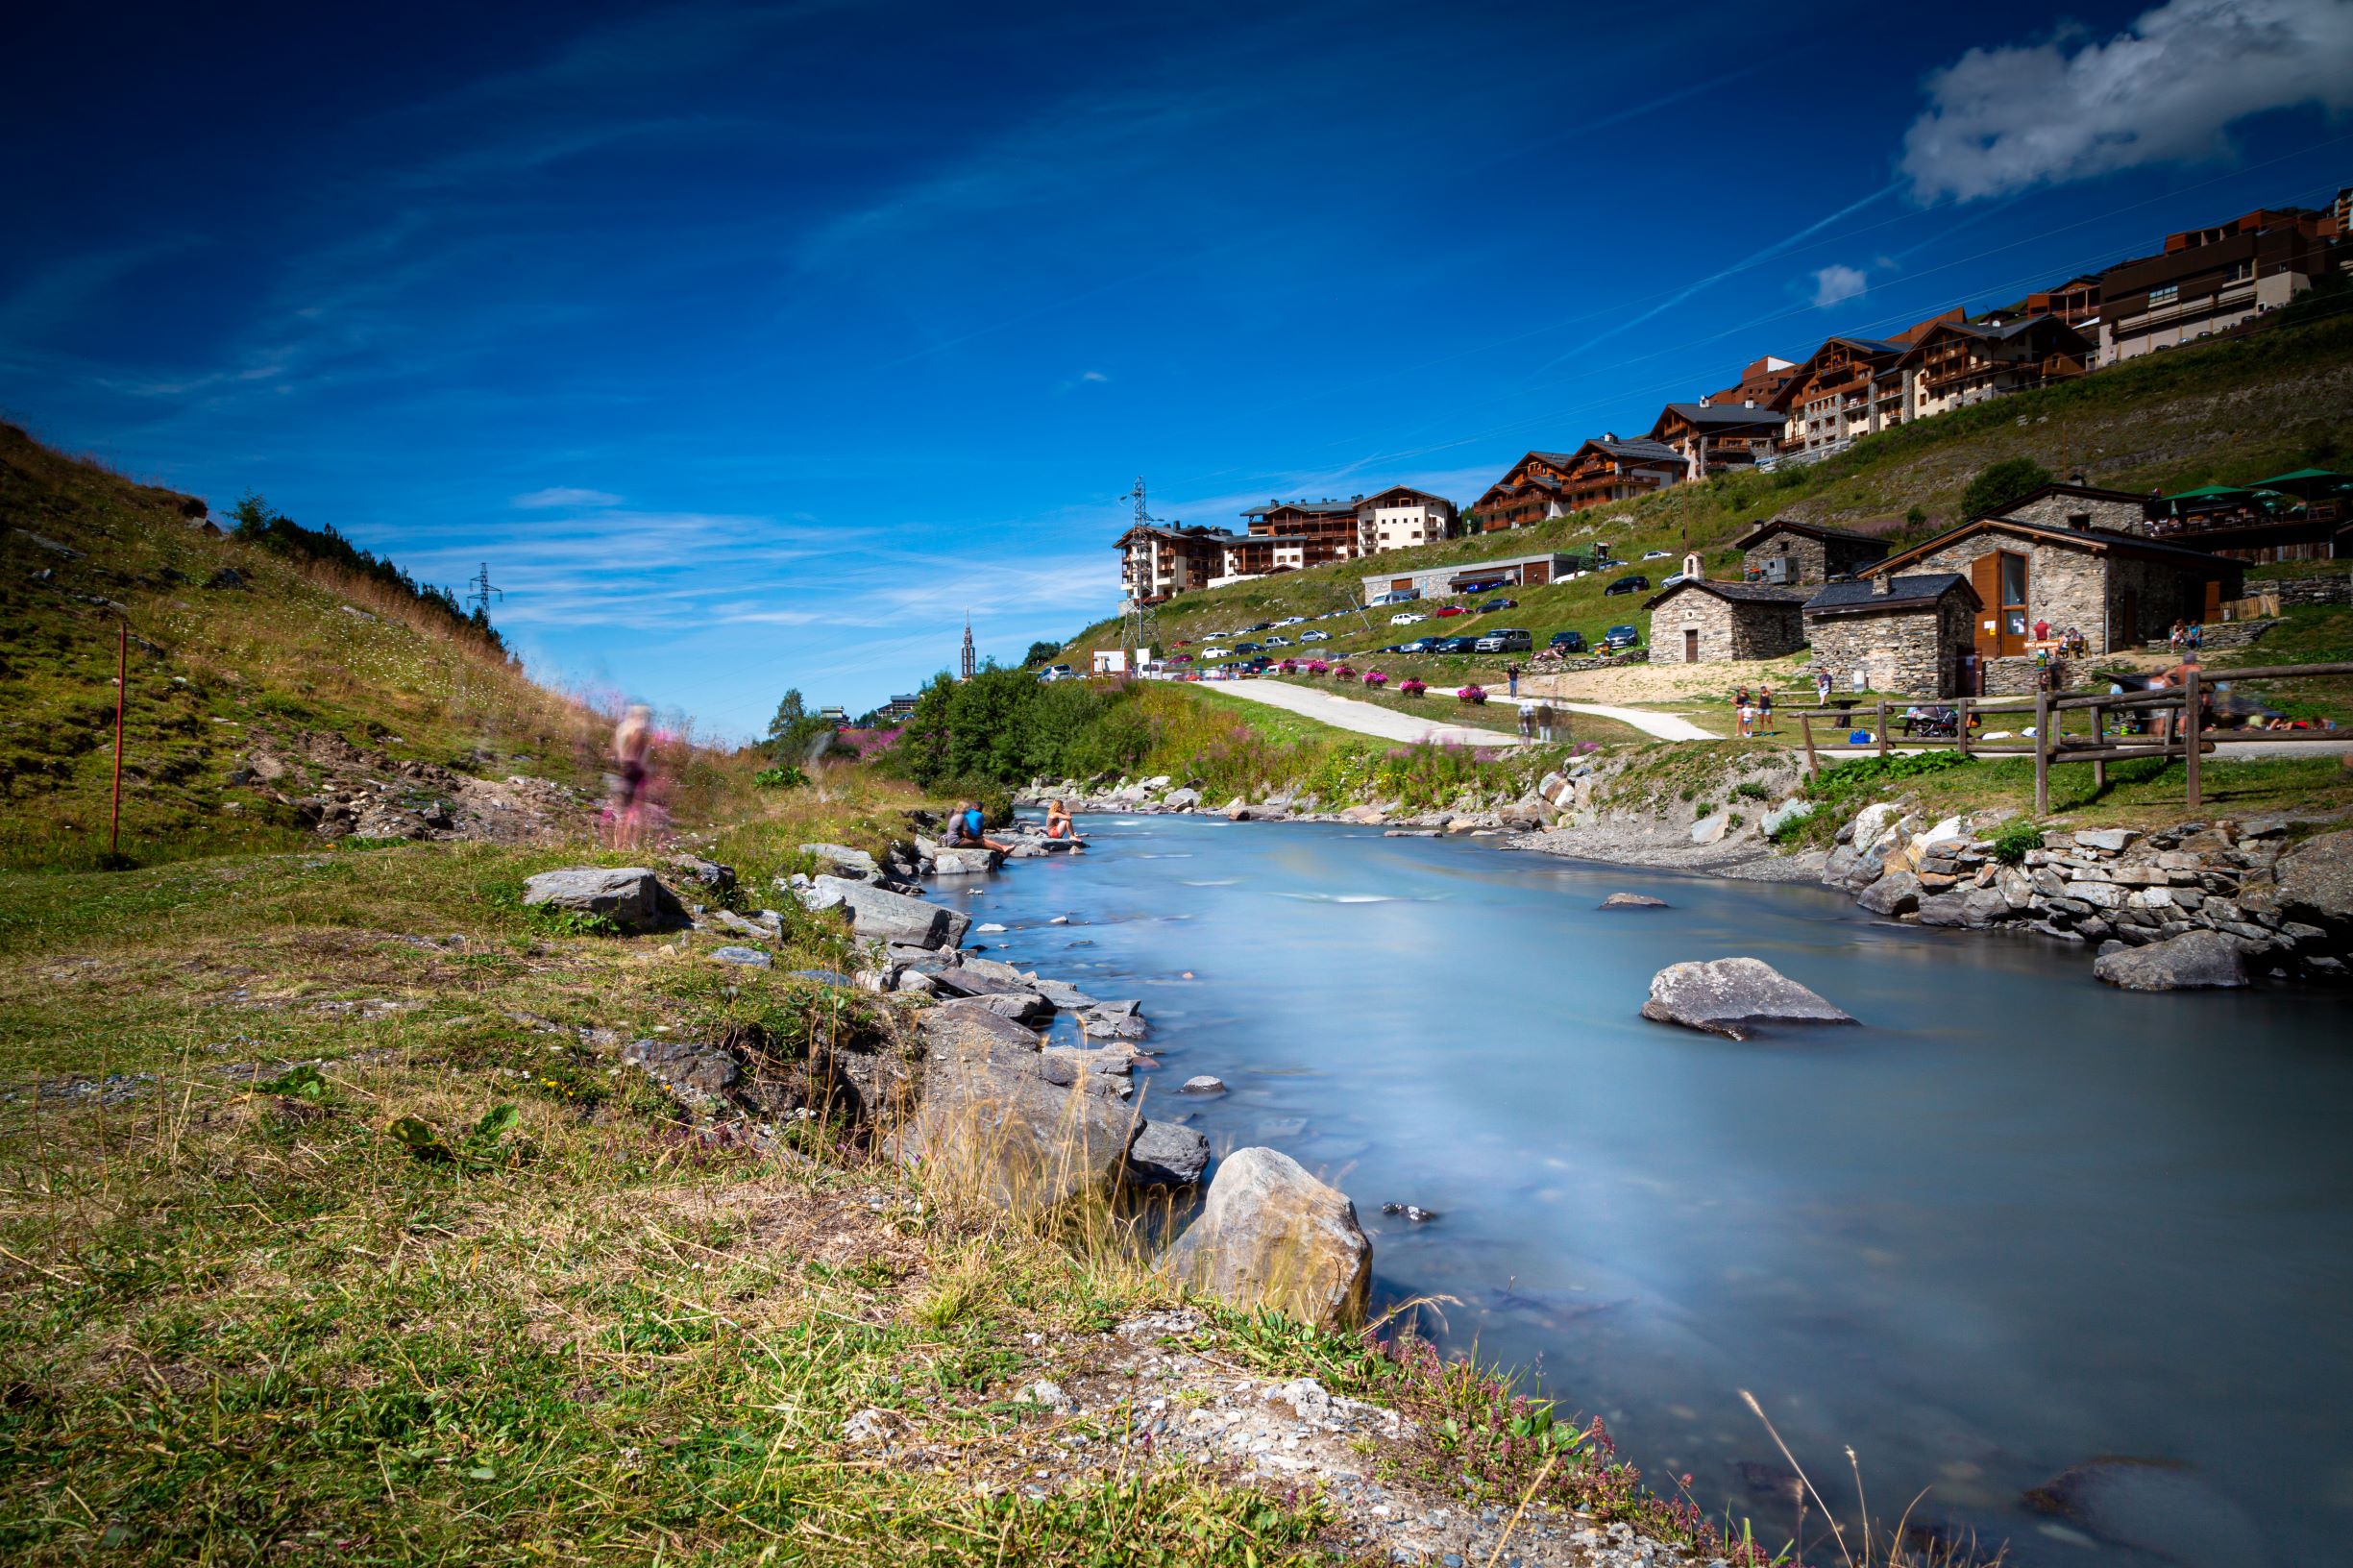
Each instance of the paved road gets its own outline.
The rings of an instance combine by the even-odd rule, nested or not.
[[[1372,703],[1275,680],[1252,679],[1204,686],[1209,690],[1282,708],[1334,726],[1382,738],[1410,743],[1427,742],[1485,747],[1513,747],[1529,744],[1516,734],[1471,725],[1436,722]]]

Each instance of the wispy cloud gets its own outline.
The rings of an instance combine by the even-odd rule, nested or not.
[[[1835,263],[1816,270],[1812,273],[1813,290],[1810,303],[1817,308],[1826,308],[1866,292],[1869,286],[1867,274],[1858,268]]]
[[[608,492],[583,488],[555,486],[515,496],[510,502],[512,506],[523,509],[545,509],[564,507],[607,507],[619,505],[625,498]]]
[[[2102,43],[2069,31],[2035,44],[1973,48],[1925,80],[1930,106],[1907,131],[1901,166],[1916,201],[1970,200],[2145,165],[2227,157],[2231,125],[2265,110],[2316,103],[2334,114],[2353,110],[2353,4],[2345,0],[2167,0]]]

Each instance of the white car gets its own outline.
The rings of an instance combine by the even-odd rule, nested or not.
[[[1429,619],[1426,614],[1419,612],[1403,612],[1390,616],[1389,623],[1393,625],[1404,625],[1421,623]]]
[[[1319,630],[1311,630],[1302,634],[1299,640],[1301,644],[1325,642],[1330,640],[1330,633]]]
[[[1278,626],[1290,626],[1305,624],[1308,618],[1303,616],[1290,616],[1274,623]]]
[[[1217,659],[1228,658],[1232,656],[1232,649],[1216,647],[1208,647],[1201,649],[1199,656],[1204,659]]]
[[[1264,646],[1270,649],[1293,647],[1290,639],[1279,635],[1267,637]]]
[[[1669,558],[1671,552],[1661,550],[1645,552],[1641,558],[1644,561],[1663,559]]]

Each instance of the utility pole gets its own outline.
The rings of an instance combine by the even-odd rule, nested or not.
[[[1150,647],[1150,609],[1144,599],[1151,583],[1147,581],[1140,585],[1131,580],[1129,598],[1122,616],[1122,646],[1127,674],[1139,674],[1142,651]],[[1134,527],[1145,527],[1159,521],[1148,513],[1145,479],[1139,475],[1130,492],[1118,499],[1133,502]],[[1145,560],[1152,560],[1151,547],[1147,547]]]
[[[472,602],[479,614],[486,620],[489,603],[494,596],[502,600],[504,592],[492,584],[486,562],[480,564],[477,578],[469,579],[466,585],[470,590],[466,600]]]

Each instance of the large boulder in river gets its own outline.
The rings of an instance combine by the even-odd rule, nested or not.
[[[2263,1531],[2246,1512],[2187,1466],[2170,1460],[2113,1457],[2095,1459],[2062,1472],[2025,1494],[2023,1501],[2032,1508],[2066,1521],[2106,1542],[2149,1553],[2165,1560],[2207,1568],[2262,1568],[2274,1560],[2263,1544]]]
[[[953,947],[959,944],[971,920],[963,912],[884,890],[867,883],[831,875],[815,876],[807,901],[813,908],[846,907],[858,937],[926,948]]]
[[[900,1153],[917,1161],[950,1194],[966,1196],[1001,1211],[1033,1214],[1090,1192],[1108,1190],[1122,1170],[1135,1132],[1134,1118],[1120,1099],[1117,1078],[1070,1070],[1066,1060],[1046,1056],[1036,1034],[973,999],[942,1003],[923,1015],[920,1025],[926,1047],[919,1109],[900,1138]]]
[[[1857,1020],[1805,987],[1782,975],[1762,961],[1748,957],[1734,957],[1706,962],[1688,962],[1670,966],[1654,976],[1641,1016],[1743,1041],[1754,1025],[1773,1022],[1851,1024]]]
[[[540,873],[526,879],[523,901],[527,906],[551,908],[608,921],[623,932],[675,928],[689,923],[684,908],[649,869],[639,868],[575,868]]]
[[[2284,853],[2274,866],[2271,883],[2250,883],[2238,901],[2246,911],[2275,914],[2284,919],[2315,925],[2329,931],[2340,943],[2353,938],[2353,830],[2316,835]]]
[[[1139,1186],[1184,1187],[1197,1184],[1208,1167],[1212,1149],[1207,1136],[1195,1129],[1169,1122],[1148,1122],[1141,1127],[1128,1154],[1128,1176]]]
[[[1220,1164],[1198,1217],[1161,1256],[1160,1262],[1180,1281],[1244,1310],[1269,1307],[1330,1330],[1344,1331],[1361,1322],[1369,1291],[1371,1248],[1347,1196],[1314,1178],[1289,1157],[1266,1147],[1238,1149]]]
[[[1867,885],[1856,900],[1859,905],[1872,913],[1892,917],[1916,912],[1921,906],[1923,886],[1916,874],[1910,871],[1897,871],[1880,877]]]
[[[2231,935],[2202,928],[2149,944],[2109,953],[2097,959],[2093,969],[2096,978],[2125,990],[2151,992],[2183,989],[2225,989],[2245,987],[2249,982],[2240,948]]]

